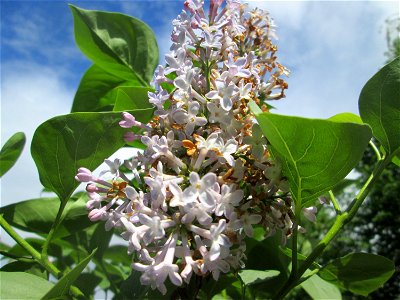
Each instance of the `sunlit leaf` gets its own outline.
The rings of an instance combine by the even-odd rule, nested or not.
[[[274,270],[261,271],[259,270],[253,270],[245,269],[247,270],[243,270],[239,271],[239,275],[245,285],[251,285],[263,282],[268,280],[279,275],[280,271]]]
[[[386,150],[389,155],[393,153],[400,148],[400,56],[379,70],[366,84],[361,91],[359,102],[359,107],[361,118],[372,127],[373,134]]]
[[[74,30],[76,43],[83,53],[97,65],[106,71],[126,80],[138,81],[145,87],[151,80],[159,59],[157,43],[154,34],[148,25],[137,19],[123,14],[89,10],[83,9],[70,5],[74,18]]]
[[[0,299],[41,299],[54,285],[54,284],[40,277],[30,274],[22,272],[0,272],[0,287]]]
[[[382,256],[366,253],[352,253],[340,258],[338,258],[331,262],[322,269],[319,274],[323,279],[344,289],[346,289],[356,294],[359,294],[365,296],[382,286],[393,274],[395,270],[394,262]]]
[[[125,86],[121,86],[117,88],[117,93],[115,105],[113,111],[124,111],[138,109],[142,109],[151,108],[154,106],[149,103],[148,96],[148,92],[153,90],[152,88],[146,87]]]
[[[317,275],[313,275],[312,277],[301,283],[301,287],[309,294],[312,299],[318,300],[327,299],[334,300],[339,299],[337,300],[343,299],[339,289],[334,285],[322,279]]]
[[[256,117],[264,134],[272,145],[272,151],[282,162],[283,173],[289,180],[291,193],[298,205],[304,205],[308,200],[312,200],[331,189],[349,173],[359,161],[371,137],[371,131],[369,126],[355,123],[340,122],[325,120],[286,116],[268,113],[258,113]]]
[[[0,152],[0,177],[2,177],[15,163],[21,154],[25,144],[26,140],[25,134],[21,132],[17,132],[13,136],[9,138],[2,148]]]
[[[31,152],[37,166],[42,184],[56,193],[63,202],[68,198],[79,184],[74,177],[79,167],[84,167],[93,170],[103,162],[103,160],[111,155],[125,144],[123,136],[126,131],[117,124],[121,119],[121,114],[116,112],[100,112],[98,113],[75,113],[56,117],[49,120],[39,126],[34,135],[31,148]],[[152,115],[152,109],[142,110],[130,111],[140,121],[145,122],[149,121]]]

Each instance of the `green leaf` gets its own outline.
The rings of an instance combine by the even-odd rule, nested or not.
[[[298,205],[304,205],[308,200],[313,200],[325,192],[331,189],[349,173],[359,161],[371,137],[371,131],[369,126],[355,123],[345,123],[325,120],[286,116],[268,113],[258,113],[256,117],[264,134],[272,145],[272,153],[282,160],[283,173],[289,180],[291,193]]]
[[[107,72],[111,73],[118,77],[127,80],[139,81],[143,86],[147,86],[151,80],[159,59],[158,48],[154,34],[148,25],[137,19],[123,14],[89,10],[86,10],[70,5],[74,19],[74,30],[76,43],[83,53],[96,64]]]
[[[251,285],[263,282],[268,280],[279,275],[281,271],[273,270],[262,271],[258,270],[250,270],[246,269],[248,270],[243,270],[239,271],[239,275],[245,285]]]
[[[327,119],[330,121],[339,122],[345,122],[354,123],[363,124],[361,117],[352,113],[339,113]]]
[[[148,87],[124,86],[120,86],[117,90],[116,102],[113,111],[124,111],[137,109],[141,109],[152,108],[153,106],[149,103],[148,94],[149,91],[153,91],[153,89]]]
[[[52,299],[58,297],[59,297],[68,293],[70,287],[74,282],[81,274],[94,255],[96,251],[95,249],[91,254],[84,259],[74,268],[60,279],[46,294],[43,298],[48,299]]]
[[[30,274],[35,275],[44,279],[47,280],[47,273],[45,269],[40,265],[36,262],[13,261],[13,262],[7,264],[3,266],[0,270],[0,271],[5,272],[25,272]]]
[[[16,203],[0,208],[0,212],[8,223],[13,226],[22,230],[47,235],[56,217],[60,204],[59,198],[39,198]],[[63,222],[59,226],[55,235],[57,237],[63,237],[93,225],[87,217],[86,198],[81,199],[77,201],[69,201],[64,212]]]
[[[322,279],[317,275],[313,275],[312,277],[301,283],[302,288],[309,294],[311,298],[317,300],[328,299],[332,300],[337,299],[342,299],[342,297],[339,289],[334,285]]]
[[[383,146],[389,155],[393,153],[400,148],[400,57],[398,57],[378,71],[366,84],[362,89],[359,100],[359,109],[362,120],[371,126],[374,136]]]
[[[133,270],[129,277],[125,280],[122,283],[120,289],[121,293],[124,297],[124,299],[143,299],[149,289],[149,287],[150,286],[141,284],[140,279],[142,273],[138,271]]]
[[[100,112],[98,113],[75,113],[56,117],[49,120],[39,126],[35,132],[32,142],[31,152],[39,172],[41,182],[46,187],[54,191],[62,201],[68,199],[79,183],[74,177],[79,167],[85,167],[92,170],[101,164],[103,160],[111,155],[125,144],[123,139],[123,135],[126,130],[120,127],[118,123],[121,119],[121,114],[116,112]],[[142,110],[130,111],[140,122],[147,122],[152,117],[152,109]]]
[[[30,274],[22,272],[0,272],[0,286],[1,284],[0,293],[0,299],[41,299],[54,285],[50,282],[40,277]]]
[[[394,156],[392,160],[392,162],[396,165],[400,167],[400,156]]]
[[[354,253],[335,259],[323,268],[319,273],[321,277],[327,281],[351,292],[365,296],[382,286],[393,274],[395,270],[395,267],[393,262],[385,257],[373,254],[363,253]]]
[[[13,136],[9,138],[2,148],[0,152],[0,177],[2,177],[15,163],[21,154],[25,144],[26,140],[25,134],[21,132],[17,132]]]
[[[134,85],[132,86],[140,85],[140,83],[136,81],[127,81],[105,71],[94,63],[86,72],[82,78],[75,96],[71,112],[89,112],[112,111],[115,103],[117,94],[116,92],[116,88],[121,85]]]

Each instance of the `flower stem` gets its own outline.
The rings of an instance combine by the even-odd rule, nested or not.
[[[355,215],[368,194],[372,190],[373,186],[385,168],[391,161],[392,157],[397,153],[393,153],[392,155],[385,158],[378,163],[370,176],[362,188],[356,196],[345,212],[337,216],[333,225],[323,238],[317,245],[312,252],[300,266],[297,271],[295,277],[291,276],[275,296],[274,299],[282,299],[296,286],[300,283],[299,280],[301,277],[314,262],[324,251],[330,242],[335,238],[345,225],[351,221]]]
[[[337,215],[340,215],[342,213],[339,202],[337,200],[332,191],[327,192],[329,193],[330,198],[332,202]]]

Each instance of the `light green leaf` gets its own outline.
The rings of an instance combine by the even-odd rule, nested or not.
[[[41,182],[46,187],[54,191],[62,201],[66,201],[79,184],[74,177],[79,167],[84,167],[93,170],[102,163],[104,159],[108,157],[124,145],[123,135],[126,130],[120,127],[118,123],[121,119],[121,114],[116,112],[101,112],[97,113],[75,113],[56,117],[49,120],[39,126],[34,135],[31,148],[31,152],[39,172]],[[145,123],[150,120],[152,113],[152,109],[130,111],[138,120]]]
[[[54,285],[50,282],[40,277],[30,274],[22,272],[0,272],[0,299],[41,299]]]
[[[362,120],[371,126],[373,134],[383,146],[389,155],[393,153],[400,148],[400,56],[379,70],[366,84],[361,91],[359,102],[359,109]]]
[[[43,298],[47,299],[51,299],[65,295],[68,293],[70,287],[74,282],[81,274],[95,253],[96,251],[95,249],[91,254],[84,259],[74,268],[60,279],[46,294]]]
[[[240,270],[238,274],[242,280],[245,285],[251,285],[263,282],[268,280],[279,275],[281,271],[273,270],[262,271],[258,270]]]
[[[392,162],[396,165],[400,167],[400,156],[394,156],[392,160]]]
[[[393,274],[395,270],[394,262],[382,256],[365,253],[353,253],[336,259],[324,267],[319,273],[322,278],[331,283],[336,285],[341,288],[346,289],[356,294],[359,294],[365,296],[382,286]]]
[[[9,138],[2,148],[0,152],[0,177],[2,177],[15,163],[21,154],[25,144],[26,140],[25,134],[22,132],[17,132],[13,136]]]
[[[121,85],[141,86],[141,84],[137,81],[127,81],[123,79],[105,71],[94,63],[86,72],[82,78],[75,96],[71,112],[89,112],[112,111],[116,100],[117,91],[116,88]]]
[[[159,59],[158,48],[154,34],[148,25],[137,19],[123,14],[89,10],[86,10],[70,5],[74,18],[74,30],[76,43],[83,53],[97,65],[106,71],[126,80],[139,81],[143,86],[147,86],[151,80]]]
[[[258,113],[256,117],[264,134],[271,144],[273,154],[279,157],[282,161],[283,174],[289,179],[291,193],[298,205],[304,205],[307,201],[315,199],[325,192],[331,189],[349,173],[359,161],[371,137],[371,131],[369,126],[355,123],[344,123],[325,120],[286,116],[268,113]]]
[[[313,275],[312,277],[301,283],[301,287],[309,294],[312,299],[317,300],[324,300],[328,299],[331,300],[342,299],[340,291],[336,286],[322,279],[317,275]]]
[[[354,123],[363,124],[361,117],[352,113],[348,113],[340,113],[333,116],[328,119],[329,121],[342,122],[347,122]]]
[[[148,92],[153,90],[152,88],[146,87],[123,86],[117,87],[117,95],[115,105],[113,111],[124,111],[128,110],[141,109],[151,108],[154,106],[149,103]]]

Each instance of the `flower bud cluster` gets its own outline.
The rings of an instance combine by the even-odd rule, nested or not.
[[[80,182],[87,182],[89,219],[106,221],[106,229],[119,228],[128,244],[128,254],[135,253],[132,268],[141,272],[141,282],[166,294],[165,280],[167,276],[176,287],[188,282],[192,276],[204,276],[211,274],[216,281],[224,273],[244,267],[245,237],[252,237],[254,226],[262,226],[268,234],[274,234],[277,229],[281,229],[285,238],[290,235],[293,225],[292,203],[288,190],[288,184],[281,174],[280,165],[270,157],[265,139],[248,106],[250,99],[267,111],[264,101],[282,98],[287,85],[280,75],[288,75],[288,70],[276,61],[276,46],[271,42],[276,30],[267,12],[251,9],[235,0],[211,0],[207,16],[203,0],[185,0],[185,10],[173,21],[172,46],[165,58],[167,65],[158,67],[154,77],[155,93],[149,92],[149,101],[155,106],[155,117],[147,124],[139,123],[130,113],[123,113],[120,127],[134,129],[125,135],[125,141],[140,140],[147,149],[126,162],[105,160],[110,169],[97,178],[86,168],[80,168],[76,177]],[[101,179],[108,174],[111,180]]]

